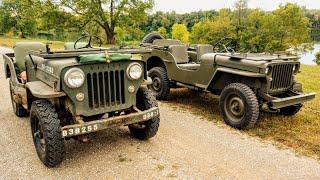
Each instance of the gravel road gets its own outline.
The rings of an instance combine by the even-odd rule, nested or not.
[[[234,130],[224,127],[218,127],[212,122],[207,121],[180,109],[173,108],[164,102],[160,103],[161,113],[161,122],[159,131],[156,137],[148,141],[140,141],[132,138],[126,128],[111,129],[104,132],[99,132],[90,144],[84,144],[71,140],[66,143],[67,157],[59,168],[49,169],[43,166],[36,155],[31,136],[28,118],[19,118],[14,116],[11,107],[8,85],[8,81],[4,79],[3,69],[1,66],[0,71],[0,162],[0,179],[78,179],[97,178],[120,179],[165,179],[169,178],[188,179],[232,179],[272,179],[276,178],[283,179],[320,179],[320,163],[312,158],[299,157],[289,150],[281,150],[270,143],[262,142],[258,138],[253,138]],[[4,60],[0,56],[0,67]]]

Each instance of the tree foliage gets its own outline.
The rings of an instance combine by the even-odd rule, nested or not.
[[[89,22],[94,21],[97,25],[103,29],[105,33],[107,38],[107,42],[111,44],[115,43],[115,28],[118,26],[129,26],[134,27],[145,18],[147,17],[147,11],[153,7],[153,0],[92,0],[62,0],[61,3],[64,6],[70,9],[84,20],[84,21]]]
[[[228,36],[236,39],[238,43],[238,51],[247,52],[268,52],[283,51],[289,48],[298,48],[301,44],[310,42],[310,31],[308,18],[305,17],[300,7],[295,4],[289,3],[284,6],[281,6],[276,10],[272,12],[267,12],[257,9],[246,9],[242,1],[241,9],[242,9],[240,14],[238,9],[233,11],[225,9],[219,10],[219,15],[212,20],[204,21],[197,24],[192,28],[191,37],[191,43],[205,43],[214,44],[220,39]],[[239,3],[236,7],[240,6]]]
[[[4,32],[5,32],[13,28],[14,28],[15,31],[19,31],[22,38],[25,38],[26,34],[34,34],[36,30],[37,21],[36,20],[38,16],[37,12],[40,8],[40,0],[3,0],[0,7],[1,16],[1,20],[0,20],[3,25],[7,25],[2,27]]]
[[[162,27],[159,27],[157,31],[157,32],[163,36],[164,38],[168,38],[168,34],[166,28]]]
[[[187,43],[189,40],[189,33],[187,27],[183,24],[174,24],[172,27],[172,37],[175,39],[181,40],[182,42]]]

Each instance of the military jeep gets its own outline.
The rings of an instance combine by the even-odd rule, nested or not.
[[[265,110],[271,112],[289,116],[296,114],[301,108],[303,103],[315,98],[315,93],[305,94],[302,93],[302,85],[295,80],[295,75],[299,72],[300,64],[297,57],[293,56],[270,54],[242,54],[233,52],[232,38],[225,38],[221,40],[214,45],[207,45],[201,44],[188,46],[177,40],[165,39],[160,35],[155,33],[151,33],[142,40],[141,46],[147,49],[152,49],[152,53],[145,56],[150,77],[152,78],[153,82],[149,87],[159,100],[166,99],[170,91],[170,88],[183,87],[187,87],[195,91],[206,91],[220,96],[219,107],[224,120],[227,124],[235,128],[242,129],[254,127],[259,117],[260,110]]]
[[[84,141],[88,141],[88,135],[108,128],[120,126],[128,126],[131,133],[134,137],[143,140],[149,139],[156,135],[159,125],[159,109],[155,98],[147,87],[151,80],[147,78],[146,64],[141,57],[148,52],[137,49],[125,49],[113,50],[99,47],[93,49],[90,42],[86,45],[66,43],[66,50],[60,51],[51,51],[48,45],[36,42],[30,43],[17,43],[14,47],[14,54],[3,54],[4,60],[5,73],[9,81],[13,110],[18,117],[30,116],[31,128],[35,148],[40,160],[48,167],[58,166],[63,160],[65,153],[64,141],[72,138]],[[19,75],[22,71],[27,73],[27,81],[23,84]]]

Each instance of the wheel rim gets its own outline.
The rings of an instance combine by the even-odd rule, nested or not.
[[[228,95],[224,104],[225,111],[228,118],[232,121],[237,123],[241,121],[245,114],[245,104],[241,97],[235,94],[230,94],[229,97]]]
[[[31,119],[32,123],[32,134],[35,146],[36,146],[36,149],[39,155],[42,157],[44,156],[44,152],[46,151],[46,145],[44,136],[43,129],[40,124],[39,121],[39,120],[34,114]]]
[[[152,78],[152,83],[149,87],[150,90],[156,95],[160,93],[162,89],[162,83],[161,79],[157,76],[150,77]]]

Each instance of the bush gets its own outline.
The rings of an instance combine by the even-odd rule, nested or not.
[[[318,65],[320,65],[320,51],[316,53],[316,60],[315,60]]]

